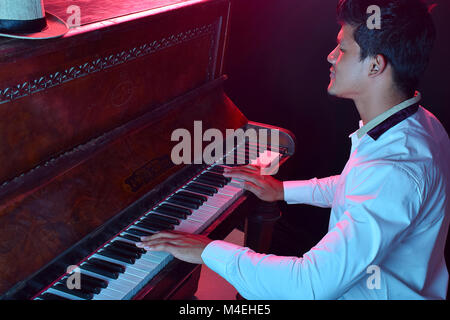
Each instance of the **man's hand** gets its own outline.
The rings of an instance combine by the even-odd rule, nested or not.
[[[242,185],[243,188],[250,191],[263,201],[272,202],[284,200],[284,196],[283,183],[269,175],[261,175],[259,167],[252,165],[245,166],[229,168],[225,168],[223,173],[225,177],[237,178],[243,180]]]
[[[198,264],[202,264],[201,254],[205,248],[212,240],[204,236],[175,231],[162,231],[151,236],[145,237],[141,237],[141,242],[135,244],[142,249],[143,248],[149,251],[167,251],[177,258],[186,262]]]

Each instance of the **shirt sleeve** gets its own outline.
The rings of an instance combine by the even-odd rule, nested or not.
[[[202,255],[204,263],[234,286],[244,298],[265,300],[278,299],[338,299],[353,285],[367,276],[367,268],[372,265],[377,265],[389,251],[389,248],[399,242],[419,210],[421,201],[417,181],[404,170],[392,165],[373,165],[362,172],[350,173],[345,187],[346,201],[340,218],[319,243],[301,257],[285,257],[255,253],[251,249],[238,246],[221,241],[213,241],[205,249]]]
[[[331,208],[335,192],[340,176],[339,175],[321,179],[314,178],[310,180],[298,181],[284,181],[283,184],[285,201],[289,204],[306,204],[326,208]]]

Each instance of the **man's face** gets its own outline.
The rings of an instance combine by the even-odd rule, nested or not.
[[[360,47],[355,41],[353,35],[354,28],[348,25],[344,24],[339,33],[337,39],[338,45],[328,56],[327,61],[332,64],[330,71],[330,83],[328,89],[329,94],[337,97],[353,99],[357,97],[366,90],[368,74],[367,71],[367,59],[362,61],[360,59]]]

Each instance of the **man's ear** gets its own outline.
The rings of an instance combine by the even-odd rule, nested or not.
[[[387,59],[381,54],[377,55],[371,59],[369,67],[369,75],[370,77],[374,77],[379,75],[384,72],[387,66]]]

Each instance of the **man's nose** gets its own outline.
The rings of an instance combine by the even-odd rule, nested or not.
[[[337,60],[337,56],[336,53],[338,49],[338,47],[337,47],[328,55],[327,60],[330,64],[335,64],[336,60]]]

